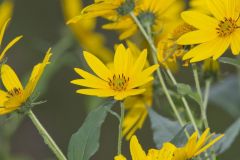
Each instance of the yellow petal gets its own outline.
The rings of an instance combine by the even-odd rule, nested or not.
[[[136,26],[133,24],[134,25],[129,28],[125,30],[120,34],[119,39],[122,40],[126,39],[134,35],[137,31],[137,26]]]
[[[226,6],[226,17],[232,17],[233,19],[237,18],[235,13],[236,11],[236,0],[225,0],[224,1],[226,4],[225,8]],[[238,14],[237,16],[239,16]],[[238,1],[240,0],[237,0]]]
[[[199,29],[211,30],[215,29],[218,25],[218,21],[215,19],[211,17],[196,11],[186,11],[182,13],[181,16],[185,22]]]
[[[114,159],[115,160],[126,160],[126,158],[122,155],[117,155],[119,156],[115,156]]]
[[[104,80],[108,81],[109,80],[107,79],[112,77],[112,73],[111,72],[97,57],[92,54],[85,51],[84,52],[84,57],[86,61],[89,66],[97,76],[98,76]]]
[[[125,47],[123,47],[125,46],[121,44],[117,46],[116,51],[114,57],[114,70],[116,74],[121,74],[123,73],[123,69],[126,62],[124,60],[127,55],[126,55],[127,53],[125,52],[127,52]]]
[[[177,42],[178,44],[183,45],[187,45],[203,43],[211,40],[217,37],[217,34],[215,30],[196,30],[198,31],[193,31],[185,34],[178,39]]]
[[[195,148],[195,151],[193,152],[197,152],[205,143],[207,139],[208,135],[210,131],[210,130],[208,127],[200,137]]]
[[[1,71],[1,75],[2,81],[5,87],[8,91],[12,91],[14,88],[23,90],[22,84],[21,83],[18,77],[14,71],[11,67],[5,64],[3,66],[2,64]]]
[[[8,98],[7,97],[7,93],[1,90],[0,91],[0,108],[4,107],[4,103]]]
[[[138,57],[135,63],[134,64],[132,74],[135,75],[142,71],[142,70],[145,65],[147,58],[147,50],[145,49]]]
[[[188,157],[188,158],[192,158],[193,154],[194,156],[194,151],[196,146],[198,135],[198,134],[196,131],[193,135],[192,133],[192,136],[189,138],[188,143],[187,143],[185,148],[186,148],[187,153],[186,153]]]
[[[49,61],[52,55],[51,51],[51,47],[47,52],[43,60],[43,62],[36,65],[34,67],[28,82],[25,88],[24,93],[24,97],[26,101],[33,92],[36,87],[36,86],[42,75],[46,67],[49,63]]]
[[[130,89],[132,90],[121,91],[123,92],[118,92],[114,97],[115,100],[122,100],[126,98],[127,97],[141,94],[147,90],[145,89]]]
[[[107,89],[103,90],[105,89],[80,89],[76,91],[78,92],[76,93],[82,94],[95,96],[102,97],[110,97],[115,95],[116,94],[113,90]]]
[[[205,151],[217,142],[225,136],[223,134],[217,137],[209,143],[196,153],[195,154],[194,156],[198,156],[200,154]]]
[[[226,15],[226,10],[223,2],[221,1],[223,0],[206,0],[207,2],[208,7],[212,14],[219,20],[223,20]]]
[[[240,29],[236,30],[233,34],[232,32],[231,47],[232,52],[234,55],[238,55],[240,52]]]
[[[137,137],[135,136],[133,136],[130,141],[130,150],[132,158],[132,160],[145,160],[146,156],[146,155],[138,141]]]
[[[0,32],[0,47],[2,44],[2,42],[6,28],[10,20],[10,17],[3,25]],[[1,58],[0,57],[0,59],[1,59]]]
[[[205,43],[203,43],[195,47],[188,52],[183,56],[183,60],[189,59],[192,58],[190,62],[192,62],[191,63],[200,61],[208,58],[214,56],[214,57],[218,55],[219,56],[223,54],[225,52],[229,45],[230,43],[228,38],[228,40],[223,38],[217,38]]]
[[[4,49],[0,55],[0,60],[1,60],[9,49],[23,37],[24,36],[19,36],[17,37],[10,42]]]
[[[86,87],[94,88],[99,89],[109,88],[108,84],[104,81],[99,79],[98,83],[97,83],[94,81],[92,81],[88,79],[77,79],[70,82],[73,84],[78,85]]]
[[[16,110],[18,108],[0,108],[0,115],[4,115],[12,112]]]

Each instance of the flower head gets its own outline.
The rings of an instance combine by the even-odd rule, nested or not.
[[[100,61],[100,60],[90,53],[84,51],[84,57],[87,63],[96,75],[93,75],[79,68],[75,68],[75,71],[84,78],[71,81],[71,83],[82,86],[88,87],[90,89],[81,89],[77,90],[77,93],[89,95],[94,95],[100,97],[111,97],[113,96],[115,100],[122,100],[129,96],[137,95],[142,93],[146,90],[140,87],[153,80],[152,74],[158,67],[158,65],[154,65],[145,69],[144,68],[146,61],[147,56],[147,52],[145,49],[138,57],[135,61],[130,50],[125,48],[123,45],[119,45],[116,50],[114,58],[113,67],[109,68]]]
[[[174,156],[173,160],[187,160],[195,157],[199,155],[204,152],[212,146],[224,136],[224,135],[217,136],[216,138],[212,139],[212,138],[214,134],[210,134],[209,136],[210,129],[209,128],[204,131],[204,132],[200,137],[198,140],[198,133],[196,132],[190,137],[187,143],[184,147],[178,148],[174,151]]]
[[[166,33],[171,27],[173,22],[177,19],[176,15],[182,10],[183,2],[184,1],[166,0],[141,0],[136,2],[134,13],[137,17],[146,30],[151,29],[154,34],[159,36],[160,35],[162,36],[162,32]],[[124,17],[123,20],[114,22],[103,26],[104,29],[108,29],[119,30],[121,33],[119,38],[121,39],[125,39],[130,37],[134,35],[138,30],[137,26],[131,17],[127,16],[129,17]]]
[[[142,148],[138,141],[137,137],[133,135],[130,141],[130,149],[132,160],[172,160],[174,151],[176,148],[173,144],[169,143],[165,143],[161,149],[160,150],[156,149],[149,149],[148,153],[146,154],[144,150]],[[121,155],[119,155],[115,157],[115,160],[125,160],[126,158]],[[120,159],[117,159],[118,158]]]
[[[1,68],[1,78],[4,85],[7,91],[0,90],[0,115],[6,114],[14,111],[20,107],[27,101],[34,91],[35,88],[46,66],[49,62],[49,60],[51,56],[50,49],[49,49],[43,61],[43,62],[38,64],[34,67],[28,82],[24,88],[21,83],[18,77],[12,68],[8,65],[7,64],[3,64]]]
[[[218,59],[228,48],[230,46],[233,54],[237,56],[240,52],[240,10],[236,8],[236,0],[227,0],[223,1],[217,0],[210,0],[212,1],[207,1],[208,7],[213,17],[207,15],[196,11],[186,11],[182,13],[182,17],[186,23],[190,24],[198,30],[187,33],[178,39],[178,44],[185,45],[199,44],[184,55],[183,60],[190,59],[190,62],[195,62],[207,59],[208,58],[213,57],[214,60]]]
[[[5,55],[10,48],[22,38],[22,36],[19,36],[15,38],[7,44],[7,45],[0,53],[0,62],[2,61]],[[5,31],[10,20],[9,18],[3,25],[0,31],[0,46],[2,46],[2,42],[5,32]]]

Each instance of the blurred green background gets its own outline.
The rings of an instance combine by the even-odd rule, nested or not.
[[[64,45],[52,51],[64,52],[61,59],[58,63],[64,63],[53,75],[50,80],[46,92],[41,96],[40,100],[47,100],[47,103],[41,105],[34,108],[34,111],[55,141],[66,154],[67,148],[70,137],[80,127],[84,120],[90,107],[89,101],[89,97],[81,95],[75,93],[76,87],[69,82],[78,76],[73,72],[73,67],[81,66],[82,61],[81,56],[81,50],[76,41],[71,41],[74,45],[65,44],[64,38],[73,37],[65,24],[61,8],[61,4],[60,0],[15,0],[15,6],[12,20],[5,37],[4,42],[8,42],[14,36],[22,34],[25,37],[13,48],[8,52],[8,63],[15,69],[18,74],[22,77],[28,73],[36,63],[40,62],[48,48],[56,46],[61,40]],[[11,154],[18,155],[24,155],[33,160],[55,159],[53,155],[45,144],[30,120],[26,116],[12,137],[10,142],[11,146]],[[117,151],[117,137],[118,123],[116,119],[109,115],[104,125],[101,136],[101,146],[98,152],[92,159],[97,160],[112,160]],[[214,131],[219,132],[224,131],[235,119],[214,104],[210,104],[208,114],[210,125]],[[155,146],[152,139],[152,133],[148,118],[143,129],[137,132],[139,140],[145,149]],[[235,160],[239,160],[240,155],[239,151],[240,143],[240,137],[238,137],[231,149],[218,159]],[[118,42],[114,34],[99,29],[99,31],[104,32],[107,37],[109,47],[113,46],[113,42]],[[229,77],[235,70],[227,67],[224,71],[224,77]],[[129,144],[125,141],[123,146],[125,155],[129,155]],[[184,70],[177,74],[180,80],[186,81],[186,76],[181,75],[186,72]],[[96,107],[100,102],[96,101],[92,101],[91,105]],[[192,77],[191,73],[187,75],[187,81],[191,81]],[[71,54],[73,58],[67,61],[67,54]],[[0,125],[8,125],[8,121],[6,123]],[[68,45],[73,49],[68,49]],[[167,104],[162,104],[164,108]],[[68,39],[65,43],[69,43]],[[2,148],[0,143],[0,151]],[[90,1],[84,0],[88,3]],[[52,54],[59,54],[55,52]]]

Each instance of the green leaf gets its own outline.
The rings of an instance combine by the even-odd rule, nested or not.
[[[99,107],[95,110],[89,113],[83,124],[80,128],[76,133],[72,135],[68,148],[68,159],[71,160],[89,160],[97,151],[99,147],[99,141],[101,129],[101,127],[103,123],[104,122],[108,112],[108,109],[112,107],[115,102],[115,101],[109,101],[103,105]]]
[[[190,85],[185,84],[181,83],[178,83],[176,87],[177,87],[177,91],[180,95],[184,96],[188,96],[199,104],[202,102],[200,102],[200,98],[198,94],[198,93],[193,91]]]
[[[171,144],[172,142],[175,146],[180,147],[184,146],[187,142],[188,141],[188,137],[186,135],[185,130],[187,131],[190,136],[194,133],[194,129],[193,125],[189,124],[188,124],[183,127],[181,129],[175,136],[171,141]]]
[[[218,154],[222,154],[223,153],[228,149],[229,149],[238,135],[239,135],[240,131],[240,118],[234,122],[225,132],[225,136],[214,146],[216,151],[217,151]]]
[[[153,139],[155,143],[158,148],[161,148],[162,144],[171,140],[181,129],[181,127],[178,122],[174,121],[172,121],[169,119],[162,116],[157,113],[152,109],[149,109],[149,115],[151,123],[151,127],[153,131]]]
[[[240,99],[239,97],[240,93],[240,89],[238,86],[238,79],[236,76],[232,76],[228,78],[227,78],[211,88],[210,95],[210,99],[209,97],[210,102],[212,102],[217,105],[216,106],[221,108],[227,112],[233,117],[238,118],[240,115]]]
[[[232,65],[236,67],[240,67],[240,61],[238,59],[234,58],[223,57],[219,59],[220,62]]]

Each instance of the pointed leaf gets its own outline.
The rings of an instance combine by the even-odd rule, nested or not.
[[[101,129],[101,127],[103,123],[104,122],[108,112],[108,109],[112,107],[115,102],[115,101],[109,101],[103,105],[99,107],[95,110],[89,113],[83,124],[79,130],[74,134],[71,137],[68,149],[68,159],[71,160],[89,160],[97,151],[99,147],[99,141]]]
[[[215,150],[216,150],[218,154],[222,154],[223,153],[228,149],[229,149],[234,142],[235,138],[236,139],[240,132],[240,118],[234,122],[225,132],[225,136],[215,145]]]
[[[157,148],[161,148],[161,147],[163,143],[171,140],[181,129],[180,125],[178,122],[174,121],[171,120],[162,116],[157,113],[152,109],[149,109],[149,115],[151,123],[151,127],[153,131],[153,139],[157,147]]]

